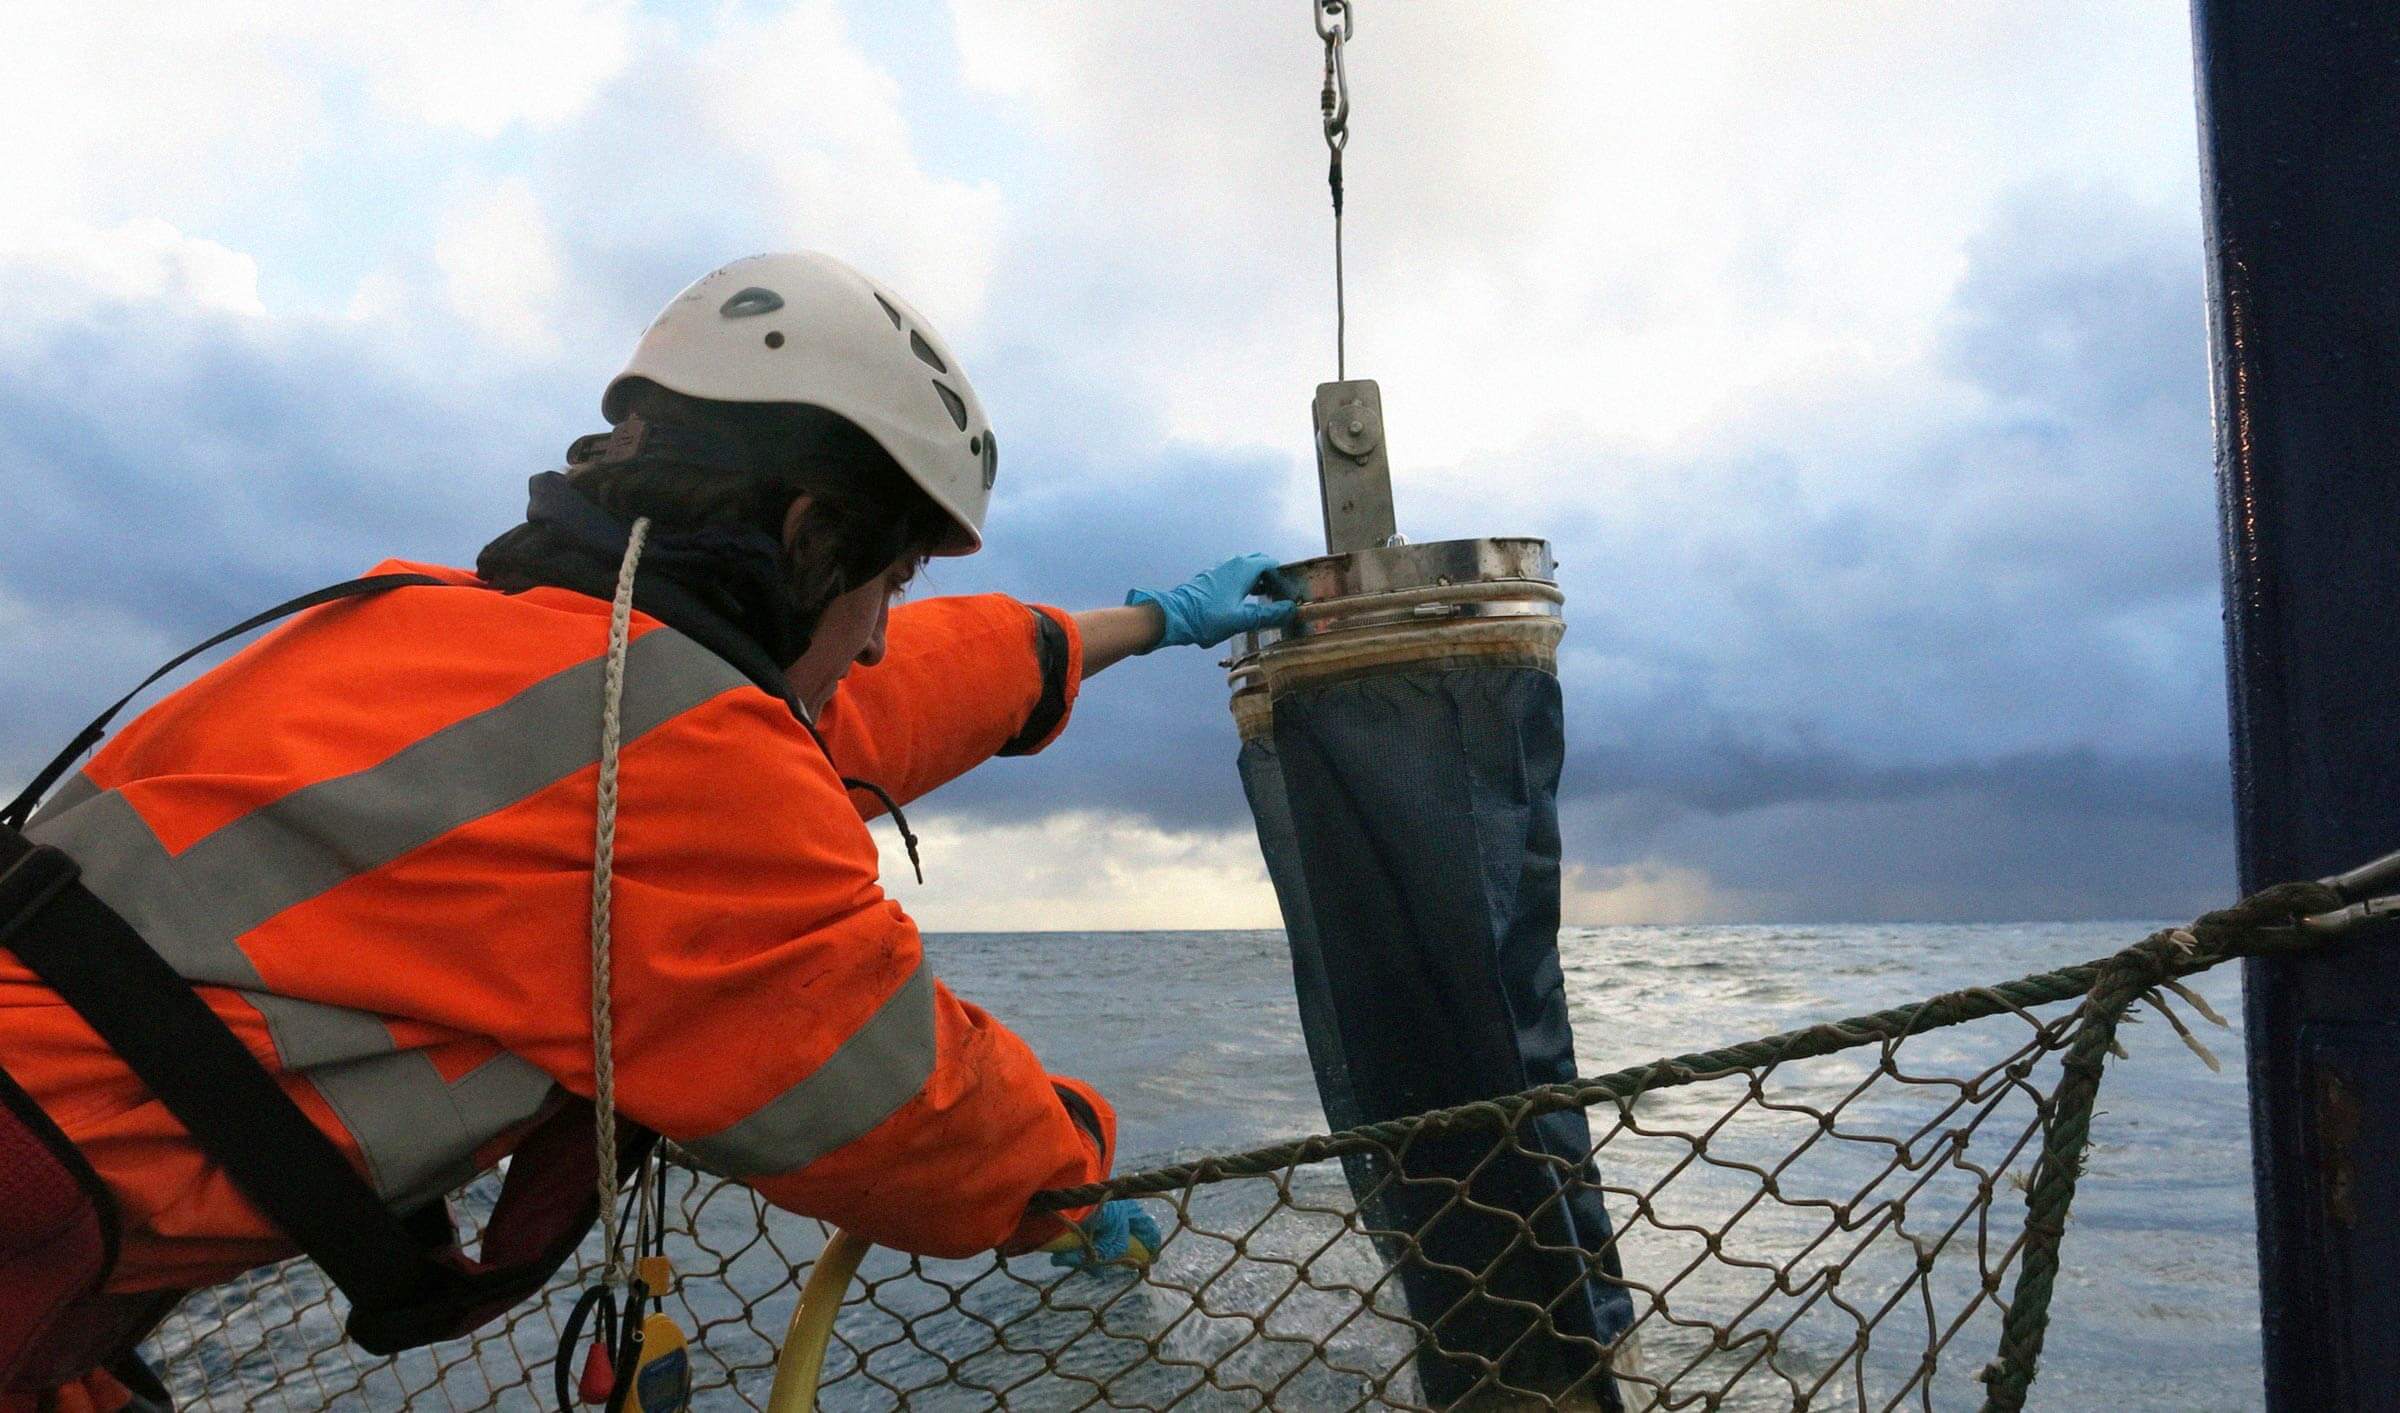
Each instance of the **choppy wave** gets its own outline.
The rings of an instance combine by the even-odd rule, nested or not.
[[[2203,1035],[2225,1066],[2213,1075],[2162,1025],[2131,1025],[2123,1035],[2134,1061],[2112,1066],[2066,1252],[2036,1403],[2061,1408],[2243,1409],[2256,1406],[2260,1362],[2238,974],[2228,967],[2200,978],[2196,988],[2237,1027]],[[1030,1039],[1052,1067],[1094,1081],[1119,1105],[1124,1167],[1252,1145],[1324,1128],[1311,1084],[1280,933],[984,934],[929,939],[935,966],[962,995],[988,1007]],[[2093,958],[2119,949],[2157,924],[2129,922],[2019,925],[1693,926],[1568,929],[1560,949],[1585,1074]],[[1666,1114],[1680,1097],[1656,1096]]]

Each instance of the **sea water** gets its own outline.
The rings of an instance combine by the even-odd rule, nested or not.
[[[843,1314],[846,1348],[874,1350],[871,1381],[837,1348],[823,1406],[839,1410],[893,1407],[976,1409],[1041,1366],[1034,1351],[1065,1344],[1069,1366],[1094,1362],[1123,1406],[1249,1409],[1269,1387],[1279,1408],[1373,1406],[1377,1384],[1338,1371],[1400,1369],[1410,1346],[1405,1328],[1361,1314],[1344,1289],[1377,1285],[1376,1252],[1329,1217],[1253,1233],[1246,1262],[1207,1232],[1242,1232],[1276,1189],[1256,1180],[1194,1190],[1186,1229],[1154,1202],[1171,1233],[1159,1280],[1135,1287],[1124,1274],[1062,1276],[1031,1256],[993,1280],[987,1263],[939,1263],[952,1289],[893,1279]],[[2214,1074],[2155,1017],[2123,1029],[2130,1058],[2110,1062],[2070,1223],[2033,1408],[2237,1410],[2259,1406],[2258,1330],[2237,969],[2227,965],[2191,984],[2238,1028],[2219,1031],[2180,1008],[2224,1065]],[[1096,1083],[1119,1110],[1120,1171],[1241,1150],[1323,1130],[1280,932],[957,934],[926,939],[936,973],[1027,1038],[1051,1068]],[[2154,923],[2012,925],[1674,926],[1568,929],[1559,942],[1582,1072],[1591,1076],[2104,956],[2152,931]],[[1756,1199],[1762,1172],[1809,1135],[1815,1111],[1839,1115],[1826,1141],[1778,1175],[1786,1198],[1851,1193],[1928,1114],[1937,1136],[1963,1120],[1939,1115],[1956,1088],[1880,1082],[1848,1097],[1883,1061],[1874,1046],[1781,1067],[1768,1098],[1725,1123],[1740,1078],[1644,1095],[1631,1133],[1605,1105],[1591,1115],[1629,1277],[1667,1290],[1676,1316],[1725,1323],[1755,1301],[1761,1270],[1697,1256],[1692,1232],[1713,1227],[1732,1254],[1801,1250],[1829,1225],[1820,1207]],[[179,1395],[204,1408],[548,1407],[549,1353],[571,1286],[509,1334],[372,1364],[341,1353],[334,1309],[305,1265],[198,1299],[218,1319],[233,1306],[239,1338],[206,1320],[170,1322],[157,1347]],[[720,1373],[763,1401],[794,1276],[823,1240],[815,1224],[780,1214],[765,1232],[753,1201],[711,1199],[682,1241],[699,1243],[677,1298]],[[2022,1219],[2022,1191],[1996,1180],[1991,1228],[1970,1224],[1876,1334],[1870,1367],[1829,1381],[1809,1406],[1971,1408],[1980,1400],[1973,1373],[1994,1354],[1998,1312],[1987,1299],[1944,1345],[1933,1385],[1909,1383],[1928,1342],[1917,1297],[1939,1286],[1940,1325],[1974,1296],[1987,1245],[2002,1250]],[[1712,1384],[1705,1325],[1653,1321],[1643,1340],[1646,1367],[1704,1364],[1678,1391],[1722,1387],[1727,1413],[1784,1409],[1852,1340],[1840,1299],[1784,1329],[1774,1370]],[[2055,1055],[1951,1163],[1922,1161],[1878,1191],[1925,1176],[1948,1184],[1910,1198],[1917,1241],[1976,1204],[1965,1173],[2027,1172],[2034,1097],[2056,1084]],[[2007,1015],[1908,1040],[1895,1054],[1910,1073],[1971,1075],[2032,1033],[2025,1020]],[[1292,1192],[1325,1211],[1348,1206],[1339,1168],[1328,1162],[1292,1174]],[[1908,1249],[1887,1239],[1837,1293],[1858,1307]],[[1016,1386],[1011,1407],[1080,1407],[1092,1385],[1040,1380]],[[1636,1190],[1663,1191],[1660,1226],[1625,1220]],[[1271,1308],[1297,1343],[1262,1342],[1246,1312]],[[1302,1255],[1323,1286],[1292,1291],[1290,1270],[1258,1256]],[[1124,1341],[1078,1341],[1086,1301]],[[871,1279],[905,1272],[900,1257],[876,1252],[862,1274]],[[1677,1135],[1706,1134],[1712,1160],[1696,1162]],[[1219,1312],[1196,1310],[1186,1292],[1204,1284]],[[1337,1346],[1333,1360],[1306,1354],[1320,1335]],[[489,1179],[462,1206],[488,1210]],[[701,1406],[740,1406],[718,1388]],[[1384,1390],[1413,1397],[1407,1372]],[[998,1328],[1018,1353],[991,1350]]]
[[[2130,1059],[2110,1063],[2066,1242],[2033,1406],[2044,1408],[2244,1409],[2259,1406],[2259,1339],[2238,970],[2230,964],[2189,983],[2235,1026],[2221,1031],[2178,1007],[2224,1066],[2215,1074],[2156,1019],[2123,1029]],[[1280,932],[978,934],[930,937],[927,951],[943,979],[1027,1037],[1053,1069],[1092,1081],[1118,1106],[1122,1169],[1256,1146],[1324,1128],[1307,1062]],[[1566,929],[1559,943],[1582,1071],[1586,1076],[2105,956],[2160,925],[2142,922],[1996,925],[1636,926]],[[1991,1356],[1988,1322],[1976,1325],[1944,1359],[1970,1370]],[[1932,1406],[1957,1406],[1955,1382]],[[2022,1204],[2013,1186],[1999,1200]]]

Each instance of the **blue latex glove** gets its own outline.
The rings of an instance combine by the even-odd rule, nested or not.
[[[1213,648],[1236,634],[1262,627],[1278,627],[1289,623],[1297,606],[1272,579],[1263,587],[1259,581],[1279,564],[1274,556],[1256,553],[1234,557],[1164,592],[1137,588],[1127,594],[1126,604],[1155,604],[1165,617],[1165,633],[1157,647],[1191,645]],[[1250,600],[1255,589],[1265,597],[1259,601]]]
[[[1041,1248],[1049,1252],[1051,1265],[1074,1269],[1127,1261],[1136,1266],[1146,1266],[1164,1242],[1158,1226],[1136,1200],[1120,1199],[1107,1202],[1081,1222],[1080,1235],[1073,1229]]]

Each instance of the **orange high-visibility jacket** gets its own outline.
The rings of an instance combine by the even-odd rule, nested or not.
[[[403,1209],[451,1189],[494,1162],[564,1090],[592,1094],[589,934],[600,704],[609,605],[566,590],[418,586],[313,610],[145,712],[60,790],[26,832],[73,855],[88,885],[182,973],[392,1205]],[[1024,1215],[1031,1193],[1106,1175],[1115,1117],[1096,1091],[1045,1072],[1025,1043],[928,973],[915,925],[878,886],[878,852],[842,774],[875,782],[904,803],[986,759],[1022,732],[1044,691],[1033,612],[1064,630],[1068,700],[1081,677],[1081,643],[1067,615],[985,595],[897,607],[884,661],[852,671],[819,721],[832,762],[782,702],[693,640],[636,612],[626,672],[614,871],[613,1020],[618,1110],[787,1207],[915,1253],[955,1256],[1050,1235],[1057,1223]],[[292,1251],[73,1011],[0,951],[0,1062],[82,1149],[121,1205],[126,1230],[113,1290],[203,1286]],[[475,584],[467,572],[394,562],[377,567]]]

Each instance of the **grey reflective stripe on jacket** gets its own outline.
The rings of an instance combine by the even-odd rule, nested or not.
[[[932,976],[921,965],[825,1063],[742,1120],[717,1133],[682,1145],[713,1170],[739,1179],[791,1172],[824,1154],[866,1135],[918,1092],[933,1072],[936,1064],[935,999]]]
[[[507,700],[433,733],[370,768],[314,783],[241,816],[172,855],[120,793],[96,790],[81,774],[35,819],[27,833],[74,856],[91,891],[118,911],[188,980],[237,990],[264,1015],[281,1063],[313,1083],[358,1141],[379,1194],[402,1208],[447,1191],[471,1176],[473,1151],[536,1113],[553,1087],[548,1076],[516,1056],[502,1053],[453,1082],[445,1082],[425,1052],[396,1050],[384,1016],[272,993],[239,945],[243,935],[284,911],[596,764],[603,659],[598,656],[530,685]],[[749,1116],[689,1145],[704,1158],[746,1175],[789,1170],[868,1131],[917,1092],[933,1069],[933,991],[921,969],[824,1065]],[[671,630],[653,629],[630,644],[623,700],[624,736],[629,740],[748,681],[715,654]]]

